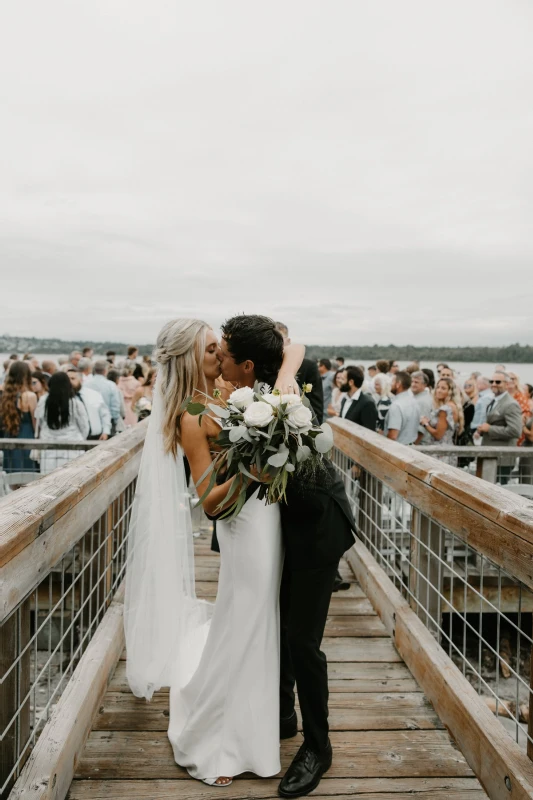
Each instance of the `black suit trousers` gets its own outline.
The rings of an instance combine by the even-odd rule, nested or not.
[[[281,608],[281,665],[280,688],[280,713],[282,718],[290,718],[295,706],[295,683],[297,689],[302,718],[305,741],[310,748],[319,754],[325,751],[328,741],[329,728],[328,721],[328,676],[326,655],[320,650],[338,564],[328,564],[318,568],[300,569],[293,570],[286,561],[283,572],[280,598]]]

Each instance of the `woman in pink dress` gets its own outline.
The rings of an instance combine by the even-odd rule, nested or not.
[[[133,377],[134,366],[127,362],[121,371],[121,376],[118,381],[118,387],[122,394],[124,399],[124,404],[126,413],[125,418],[125,422],[126,426],[131,426],[137,424],[137,415],[132,409],[132,399],[136,391],[141,385],[139,381]]]

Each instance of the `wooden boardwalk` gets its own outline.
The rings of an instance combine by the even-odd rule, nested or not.
[[[322,781],[313,797],[353,796],[361,800],[411,800],[418,795],[436,800],[480,800],[487,796],[394,648],[382,624],[355,580],[348,565],[343,563],[340,568],[352,582],[351,590],[333,595],[324,643],[329,662],[331,735],[334,751],[333,766]],[[168,725],[168,690],[158,693],[150,703],[135,698],[129,691],[125,676],[125,660],[120,660],[80,760],[68,796],[69,800],[192,800],[196,798],[276,798],[278,779],[260,779],[244,774],[229,789],[210,787],[189,778],[186,772],[175,765],[166,733]],[[215,598],[219,558],[209,550],[209,535],[203,533],[196,541],[197,591],[201,597]],[[302,740],[301,734],[282,743],[282,769],[286,769]]]

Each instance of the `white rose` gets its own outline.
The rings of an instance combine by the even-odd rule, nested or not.
[[[273,407],[279,407],[280,403],[282,399],[281,395],[268,393],[268,394],[262,395],[264,401],[268,403]]]
[[[248,406],[244,413],[244,422],[249,427],[265,427],[270,423],[274,416],[272,407],[268,402],[257,401]]]
[[[302,405],[301,397],[297,394],[286,394],[281,397],[282,403],[286,404],[287,408],[290,408]]]
[[[311,426],[312,420],[312,413],[309,408],[308,408],[302,404],[297,406],[294,406],[288,410],[288,421],[299,428],[305,428]]]
[[[229,398],[229,402],[243,412],[249,405],[253,403],[254,397],[254,392],[252,388],[248,387],[243,387],[234,391]]]

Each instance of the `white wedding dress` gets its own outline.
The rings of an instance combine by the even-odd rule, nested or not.
[[[279,506],[266,504],[254,495],[244,506],[236,519],[216,523],[221,555],[221,564],[217,597],[208,637],[196,672],[186,687],[172,686],[170,694],[170,724],[168,733],[176,762],[187,769],[193,777],[202,779],[223,776],[231,777],[247,771],[263,777],[276,775],[280,769],[279,720],[279,596],[283,556]]]
[[[283,559],[283,549],[279,507],[257,499],[257,493],[247,501],[237,518],[216,523],[222,558],[215,606],[195,598],[193,539],[181,449],[176,457],[165,453],[162,433],[163,399],[156,383],[151,417],[145,442],[129,530],[124,619],[127,654],[127,678],[134,695],[148,699],[163,686],[170,686],[170,723],[168,733],[176,761],[195,778],[212,780],[221,776],[232,777],[248,770],[262,777],[276,775],[280,769],[279,744],[279,681],[280,645],[279,596]]]

